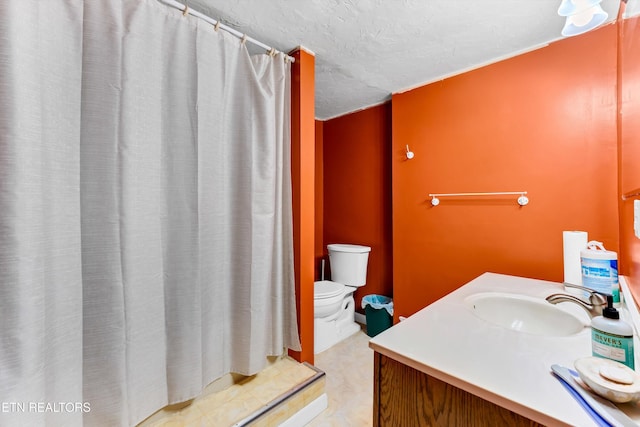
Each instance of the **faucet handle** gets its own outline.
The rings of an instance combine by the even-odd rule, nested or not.
[[[607,294],[596,291],[592,291],[589,298],[590,299],[590,303],[595,306],[602,306],[606,307],[607,305],[607,296],[611,296],[611,294]]]
[[[573,288],[585,291],[589,293],[589,300],[592,305],[596,306],[607,305],[607,298],[606,300],[607,295],[612,295],[593,290],[593,289],[573,284],[566,282],[562,283],[566,287]]]

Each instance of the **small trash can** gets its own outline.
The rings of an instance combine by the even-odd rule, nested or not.
[[[393,306],[393,300],[389,297],[373,294],[371,295],[366,295],[362,300],[362,307],[365,310],[367,335],[372,338],[392,326]]]

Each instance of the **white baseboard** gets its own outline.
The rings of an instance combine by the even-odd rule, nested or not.
[[[357,323],[364,325],[366,325],[366,315],[356,312],[355,313],[355,318],[354,318]]]
[[[328,405],[328,398],[325,392],[313,401],[287,419],[287,420],[280,424],[280,427],[301,427],[306,425],[318,415],[326,409]]]

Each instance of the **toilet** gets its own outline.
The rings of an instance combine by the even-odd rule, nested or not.
[[[318,354],[359,331],[360,327],[355,321],[355,303],[353,294],[357,288],[366,285],[367,266],[370,247],[350,244],[331,244],[327,246],[332,281],[322,280],[314,283],[314,354]]]

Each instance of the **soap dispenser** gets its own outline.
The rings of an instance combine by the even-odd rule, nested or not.
[[[607,301],[607,307],[603,309],[602,316],[598,316],[592,319],[592,355],[598,357],[610,359],[624,364],[633,370],[634,368],[633,328],[627,323],[621,320],[619,312],[613,305],[613,299],[612,295],[606,295]]]

